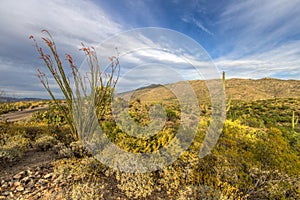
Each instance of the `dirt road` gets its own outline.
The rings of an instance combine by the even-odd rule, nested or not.
[[[39,111],[46,110],[48,109],[48,105],[43,105],[43,106],[32,108],[25,109],[21,111],[16,111],[7,113],[0,116],[0,121],[14,122],[18,121],[25,120],[31,117],[33,113]]]

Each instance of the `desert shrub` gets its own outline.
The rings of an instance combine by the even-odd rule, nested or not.
[[[91,152],[79,141],[75,141],[73,142],[72,142],[68,145],[65,144],[61,142],[59,142],[55,145],[52,148],[57,155],[61,158],[69,158],[74,157],[78,158],[89,157],[91,156]]]
[[[47,125],[39,123],[25,123],[22,122],[18,123],[0,123],[0,139],[1,137],[0,144],[4,144],[7,142],[10,137],[19,135],[29,140],[29,141],[33,142],[40,136],[44,134],[50,134],[49,129],[49,127]]]
[[[59,177],[63,180],[68,180],[69,184],[71,185],[74,183],[79,182],[83,182],[88,180],[91,178],[98,178],[103,177],[104,174],[107,173],[107,177],[114,178],[114,171],[113,171],[103,164],[94,158],[90,157],[86,157],[78,159],[79,158],[71,157],[73,158],[59,160],[53,163],[54,167],[54,172],[55,176]]]
[[[251,178],[253,183],[248,189],[247,193],[248,195],[248,199],[299,199],[300,195],[299,190],[299,186],[300,182],[299,177],[290,176],[277,170],[261,170],[257,168],[251,168],[250,173]]]
[[[53,146],[57,144],[57,140],[52,136],[48,135],[42,135],[42,136],[38,138],[35,142],[35,146],[42,151],[46,151],[51,149]]]
[[[71,151],[72,151],[74,156],[78,158],[81,158],[87,156],[91,156],[91,154],[87,148],[79,141],[75,141],[71,143],[70,142],[70,146],[69,144]]]
[[[98,182],[94,181],[89,181],[91,182],[80,183],[76,183],[73,185],[72,186],[65,196],[65,198],[69,197],[70,199],[75,200],[91,200],[91,199],[95,200],[106,199],[102,196],[104,196],[104,192],[103,191],[105,186],[102,184]]]
[[[174,138],[175,132],[174,127],[172,128],[164,128],[155,135],[145,139],[141,138],[134,137],[127,134],[118,129],[116,136],[115,143],[120,147],[126,151],[137,153],[147,153],[152,152],[166,145]]]
[[[58,106],[54,104],[49,104],[49,109],[45,111],[41,111],[35,112],[31,118],[31,121],[38,122],[42,122],[48,124],[57,125],[55,126],[60,126],[67,123],[67,122],[64,115]],[[65,105],[61,105],[62,108],[66,110],[66,106]]]
[[[273,172],[279,169],[284,174],[291,177],[297,177],[299,180],[299,157],[290,149],[292,149],[280,130],[276,128],[255,129],[247,126],[242,125],[240,121],[226,121],[223,131],[216,147],[212,153],[217,157],[217,162],[213,165],[216,171],[215,175],[212,176],[219,179],[223,186],[219,186],[221,192],[229,197],[233,195],[240,196],[240,197],[252,195],[251,188],[259,181],[253,176],[251,171],[253,167],[259,167],[261,170]],[[282,182],[276,186],[278,191],[278,192],[271,193],[273,185],[267,183],[264,190],[270,191],[261,196],[264,199],[268,198],[273,199],[286,199],[287,197],[280,196],[279,193],[290,193],[295,190],[295,186],[291,190],[291,183],[288,187],[287,192],[283,191],[284,187]],[[272,176],[269,176],[264,180],[268,182],[273,183]],[[263,194],[263,190],[257,193]],[[219,181],[213,180],[214,184]],[[208,161],[210,165],[214,162]],[[207,169],[209,167],[205,167],[203,170]],[[261,199],[257,197],[252,199]]]
[[[205,186],[197,186],[189,185],[184,188],[179,190],[177,197],[174,199],[183,200],[187,200],[200,199],[215,200],[219,200],[221,195],[221,194],[210,187],[203,185]]]
[[[186,183],[184,179],[182,178],[183,176],[183,169],[178,166],[174,165],[164,167],[161,171],[160,169],[159,176],[158,185],[162,186],[161,187],[160,190],[162,190],[166,192],[170,198],[174,198],[178,195],[179,189],[183,187]]]
[[[105,199],[104,194],[105,190],[103,189],[105,185],[98,181],[90,180],[91,181],[83,182],[84,183],[77,182],[71,185],[68,185],[62,188],[57,188],[54,193],[53,191],[52,193],[47,191],[44,195],[43,199],[51,200],[53,199],[68,200],[72,199],[73,200],[101,200]]]
[[[28,138],[32,141],[35,141],[35,139],[44,133],[47,132],[48,128],[40,124],[27,124],[25,125],[24,126],[25,132],[24,136]]]
[[[169,121],[173,121],[177,119],[178,119],[177,113],[173,110],[168,108],[166,110],[166,114],[168,118]]]
[[[287,173],[288,174],[295,174],[299,173],[300,163],[299,157],[295,153],[291,151],[291,148],[287,140],[283,137],[282,133],[279,129],[275,128],[271,128],[267,130],[266,134],[262,135],[256,144],[256,148],[252,150],[254,154],[254,159],[260,162],[264,169],[277,169]]]
[[[246,197],[232,195],[236,190],[237,189],[232,187],[227,184],[222,184],[222,186],[223,190],[230,191],[228,196],[220,191],[221,190],[205,185],[190,185],[185,188],[181,189],[179,192],[178,197],[176,197],[176,200],[192,200],[196,199],[215,200],[228,200],[233,199],[231,200],[236,200],[246,199]]]
[[[288,140],[291,147],[294,152],[300,157],[300,134],[296,132],[287,132],[286,137],[288,137]]]
[[[54,175],[59,182],[66,182],[65,186],[56,194],[51,194],[51,199],[87,199],[105,199],[104,196],[111,196],[112,191],[109,190],[112,188],[109,188],[105,178],[103,180],[103,174],[107,169],[107,167],[98,161],[93,158],[89,157],[79,159],[74,157],[69,159],[62,159],[54,162]],[[111,174],[109,178],[114,178]],[[111,181],[115,180],[109,179]]]
[[[60,142],[58,144],[53,146],[53,149],[56,154],[61,158],[70,158],[74,156],[74,154],[72,150],[64,144]]]
[[[143,125],[147,125],[150,121],[150,119],[148,113],[147,105],[143,105],[140,100],[139,100],[132,102],[129,106],[129,114],[132,119],[138,124]]]
[[[263,128],[264,126],[264,121],[261,119],[257,118],[244,115],[242,115],[239,119],[243,125],[253,127],[259,128]]]
[[[133,199],[137,199],[141,197],[146,197],[150,195],[151,195],[155,188],[155,180],[153,177],[152,173],[145,173],[141,174],[137,173],[137,174],[128,173],[124,173],[117,171],[115,176],[118,183],[117,187],[125,193],[128,198]]]
[[[0,103],[0,115],[3,114],[14,111],[22,110],[30,107],[33,104],[30,102],[17,102],[11,103],[7,102],[9,103]]]
[[[26,138],[22,135],[16,135],[8,138],[4,145],[3,144],[0,148],[0,160],[5,161],[11,161],[15,160],[19,158],[23,155],[24,151],[28,149],[30,145],[30,142],[28,138]]]

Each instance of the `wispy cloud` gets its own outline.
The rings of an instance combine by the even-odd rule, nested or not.
[[[218,23],[220,35],[225,39],[218,48],[224,53],[215,60],[219,67],[230,72],[232,76],[238,77],[257,78],[267,77],[267,76],[280,78],[285,77],[296,78],[300,78],[300,24],[299,25],[300,16],[299,9],[300,5],[300,1],[283,1],[279,0],[269,1],[261,1],[253,0],[247,1],[232,2],[228,5],[221,14]]]
[[[1,1],[0,11],[1,19],[0,23],[1,27],[6,27],[5,29],[1,29],[1,36],[10,36],[13,34],[19,37],[23,37],[26,35],[38,33],[41,29],[46,28],[55,33],[60,34],[60,42],[69,44],[75,40],[95,40],[95,42],[99,42],[113,33],[119,32],[122,26],[116,23],[108,17],[109,15],[98,6],[90,1],[82,1],[76,0],[72,1],[64,0],[60,1],[56,0],[43,2],[36,0],[20,1],[13,0],[9,1]]]
[[[209,34],[210,35],[215,35],[207,28],[206,28],[200,20],[201,19],[196,19],[193,17],[187,16],[185,16],[181,18],[181,20],[187,23],[189,23],[193,24],[200,29],[205,32]]]
[[[233,2],[227,6],[220,16],[219,25],[220,31],[229,37],[226,38],[231,45],[231,53],[238,54],[245,54],[255,52],[260,52],[270,50],[286,42],[287,39],[293,40],[294,37],[300,34],[300,25],[299,23],[300,15],[299,11],[300,1],[283,1],[279,0],[269,1],[262,1],[252,0],[250,1],[245,1]],[[226,41],[224,41],[225,45]]]

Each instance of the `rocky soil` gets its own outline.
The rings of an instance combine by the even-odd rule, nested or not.
[[[12,162],[0,163],[0,199],[39,199],[49,193],[55,192],[55,189],[63,186],[60,181],[60,177],[55,177],[53,173],[54,169],[53,168],[52,162],[56,159],[55,155],[52,151],[42,152],[35,149],[31,149],[24,154],[21,159]]]

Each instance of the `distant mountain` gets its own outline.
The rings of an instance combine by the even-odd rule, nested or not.
[[[31,101],[39,101],[44,100],[46,99],[36,98],[23,98],[7,97],[0,97],[0,102],[16,102]]]
[[[250,79],[241,79],[235,78],[226,80],[226,97],[231,98],[235,100],[250,101],[262,99],[281,98],[300,98],[300,80],[283,80],[270,78],[256,79],[258,80]],[[124,93],[120,95],[123,98],[139,99],[143,101],[164,101],[169,100],[176,99],[176,96],[167,87],[171,88],[175,88],[184,82],[176,82],[178,83],[169,84],[164,86],[162,85],[151,85],[147,87],[140,88],[134,91]],[[209,93],[208,89],[204,80],[194,80],[189,82],[198,98],[201,101],[209,102]],[[180,92],[184,93],[185,89]]]

